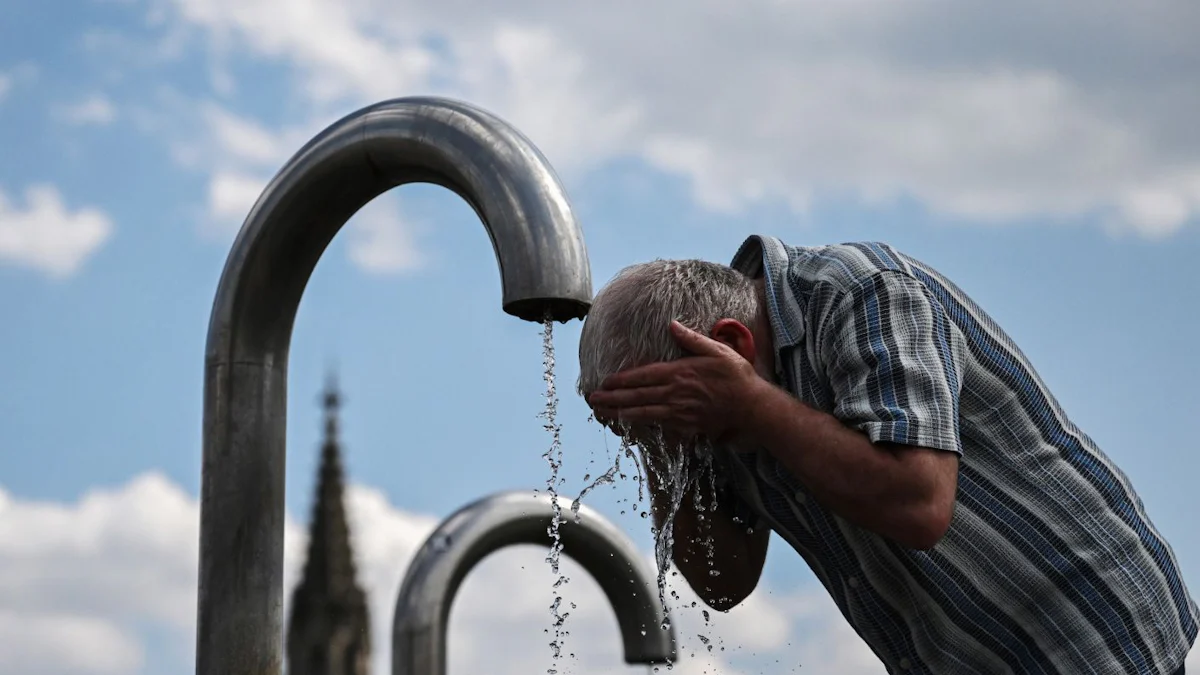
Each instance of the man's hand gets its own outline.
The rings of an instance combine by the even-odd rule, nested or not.
[[[587,400],[599,421],[614,421],[632,426],[659,425],[666,431],[688,436],[702,434],[714,440],[741,429],[752,405],[750,398],[756,387],[764,383],[750,362],[731,347],[673,321],[670,326],[671,333],[683,349],[692,355],[674,361],[657,363],[629,369],[610,376]]]

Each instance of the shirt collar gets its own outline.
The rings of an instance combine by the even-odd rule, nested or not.
[[[777,357],[781,351],[799,345],[805,337],[805,318],[800,302],[787,280],[790,257],[786,247],[778,238],[761,235],[752,235],[745,240],[732,259],[731,267],[753,278],[764,277],[769,325],[772,329]],[[782,361],[778,357],[776,361],[778,371]]]

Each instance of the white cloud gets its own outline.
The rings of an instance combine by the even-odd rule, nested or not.
[[[235,227],[240,225],[258,199],[269,180],[263,177],[233,172],[217,172],[210,177],[208,192],[208,209],[210,215],[223,231],[230,223]]]
[[[435,60],[429,50],[417,45],[396,46],[385,37],[376,37],[368,30],[369,18],[361,13],[362,6],[321,0],[299,0],[279,3],[259,2],[242,3],[235,0],[202,0],[174,3],[174,8],[186,22],[221,35],[221,42],[213,46],[220,54],[233,47],[237,32],[251,31],[257,34],[253,46],[263,57],[296,59],[310,74],[303,84],[309,95],[323,99],[367,92],[377,97],[390,96],[393,92],[418,88],[429,74]],[[316,36],[322,36],[316,44],[310,41]]]
[[[10,69],[6,72],[0,70],[0,102],[19,84],[32,82],[37,76],[37,68],[29,63],[22,63]]]
[[[0,610],[0,668],[7,672],[29,675],[103,675],[136,672],[143,663],[143,649],[136,637],[128,629],[122,629],[107,621],[76,616],[14,612],[10,610]]]
[[[347,227],[350,237],[348,243],[349,259],[366,272],[376,274],[407,272],[421,269],[427,263],[427,257],[418,245],[414,224],[404,219],[394,194],[388,193],[377,198],[363,207],[352,219]]]
[[[203,116],[216,152],[215,160],[246,164],[252,166],[268,166],[281,164],[306,141],[304,132],[288,131],[282,132],[272,131],[253,121],[242,118],[215,104],[203,107]]]
[[[7,262],[37,269],[55,277],[67,277],[78,271],[86,259],[90,256],[111,237],[114,227],[109,217],[96,208],[82,208],[72,212],[67,207],[56,187],[49,185],[35,185],[26,189],[24,209],[13,205],[4,192],[0,190],[0,263]]]
[[[403,216],[399,200],[394,192],[382,195],[369,203],[353,216],[344,228],[347,233],[347,254],[351,262],[368,274],[378,275],[413,272],[422,269],[429,260],[418,241],[418,227]],[[223,237],[239,228],[271,179],[267,175],[242,172],[238,170],[218,170],[209,177],[207,204],[209,232]],[[266,151],[267,145],[253,145],[248,137],[243,149],[249,152]]]
[[[276,171],[305,143],[327,123],[316,117],[308,123],[273,129],[212,103],[195,106],[174,98],[167,98],[164,107],[166,114],[138,116],[141,122],[154,133],[172,136],[171,153],[181,167],[208,173],[205,224],[207,234],[227,238],[238,230]],[[345,228],[348,234],[347,255],[352,263],[368,274],[406,273],[422,269],[429,260],[419,241],[420,227],[404,216],[397,193],[389,192],[370,202],[351,218]],[[178,128],[161,129],[168,117],[182,122]]]
[[[493,109],[531,136],[559,168],[587,168],[617,157],[633,156],[691,180],[696,200],[709,207],[733,212],[759,199],[781,199],[802,212],[814,199],[852,197],[872,203],[913,196],[938,213],[986,221],[1107,214],[1152,237],[1173,233],[1200,212],[1200,146],[1188,113],[1200,104],[1199,44],[1190,35],[1200,11],[1188,3],[1160,4],[1153,12],[1115,1],[1042,3],[1020,2],[997,6],[926,0],[915,3],[752,0],[735,6],[716,2],[633,3],[629,0],[587,6],[531,0],[486,7],[460,0],[439,3],[311,0],[160,0],[155,10],[209,38],[216,60],[237,49],[294,69],[297,97],[320,117],[330,111],[405,94],[437,92],[461,96]]]
[[[237,231],[275,172],[308,138],[313,130],[307,127],[276,131],[254,121],[241,117],[214,103],[199,105],[173,97],[166,97],[160,103],[160,110],[156,112],[139,111],[137,118],[146,130],[170,138],[170,150],[174,160],[182,167],[207,174],[206,214],[202,224],[206,233],[225,237]]]
[[[129,674],[139,672],[150,640],[142,631],[147,624],[178,639],[185,653],[167,669],[182,672],[191,667],[198,546],[198,502],[159,474],[149,472],[116,489],[96,489],[74,504],[23,501],[0,489],[0,608],[0,672]],[[680,582],[675,623],[685,649],[675,671],[684,675],[757,673],[756,663],[806,667],[818,672],[876,675],[882,668],[846,626],[827,598],[799,591],[783,596],[762,589],[743,605],[706,623],[698,609],[685,609],[696,597]],[[504,550],[486,559],[466,578],[455,603],[450,626],[451,674],[525,675],[542,671],[551,664],[546,630],[549,626],[552,576],[544,560],[545,548],[526,546]],[[380,491],[352,486],[347,498],[361,582],[371,598],[375,673],[389,672],[391,620],[394,600],[410,557],[436,525],[436,518],[397,510]],[[562,591],[565,601],[576,603],[567,622],[566,651],[576,655],[559,663],[575,675],[640,671],[623,666],[617,625],[598,585],[577,565],[566,559],[561,569],[571,579]],[[303,561],[305,532],[290,518],[285,525],[285,582],[289,597]],[[710,654],[697,635],[707,636],[715,647]]]
[[[95,125],[102,126],[112,123],[116,118],[116,108],[107,97],[97,94],[71,105],[63,106],[57,110],[58,116],[66,123],[75,126]]]

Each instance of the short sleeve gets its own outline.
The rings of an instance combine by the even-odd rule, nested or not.
[[[905,272],[890,270],[877,272],[836,295],[816,334],[817,346],[834,400],[833,415],[848,426],[866,433],[873,442],[885,442],[930,448],[962,454],[959,417],[963,371],[967,350],[964,338],[944,308],[925,285]]]

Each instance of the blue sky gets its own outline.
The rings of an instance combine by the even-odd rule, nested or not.
[[[1153,519],[1175,548],[1190,587],[1200,590],[1200,537],[1191,516],[1200,469],[1191,432],[1199,408],[1194,261],[1200,253],[1200,147],[1188,131],[1200,53],[1182,33],[1195,10],[1175,5],[1101,24],[1088,21],[1085,3],[1066,3],[1027,29],[1017,19],[1034,7],[945,11],[948,30],[933,30],[921,18],[943,3],[849,9],[748,3],[736,16],[672,1],[643,13],[619,2],[594,14],[530,1],[467,12],[461,7],[356,3],[190,0],[47,3],[9,0],[0,27],[0,544],[0,570],[26,575],[26,593],[0,587],[0,645],[24,645],[8,666],[24,672],[76,672],[51,634],[69,623],[88,636],[117,634],[132,654],[89,666],[95,672],[177,672],[190,667],[190,622],[140,606],[49,600],[49,567],[104,588],[102,544],[67,544],[85,534],[136,539],[143,530],[97,527],[88,500],[103,495],[154,512],[156,499],[177,499],[181,522],[163,532],[189,532],[199,481],[203,345],[213,293],[236,229],[263,184],[308,137],[343,114],[383,98],[432,92],[466,98],[508,118],[534,140],[561,172],[582,224],[597,288],[624,265],[660,256],[727,260],[747,234],[774,234],[795,245],[882,239],[944,271],[985,307],[1017,340],[1074,420],[1131,476]],[[545,486],[539,327],[501,313],[499,278],[487,235],[465,203],[440,188],[408,185],[373,202],[340,233],[309,283],[294,332],[289,387],[288,509],[301,522],[307,517],[319,431],[317,397],[328,368],[336,366],[347,400],[344,429],[350,480],[387,502],[389,523],[430,523],[485,492]],[[757,618],[784,616],[791,633],[727,658],[743,669],[808,666],[800,598],[820,595],[801,559],[774,540]],[[555,328],[568,493],[613,449],[573,394],[579,322]],[[649,551],[645,522],[619,512],[636,491],[625,485],[597,491],[591,501]],[[541,646],[540,599],[520,638]],[[1066,41],[1085,54],[1108,53],[1101,65],[1056,47]],[[145,475],[161,476],[160,492],[135,489]],[[500,612],[480,599],[462,612]],[[185,578],[171,587],[181,598],[194,591]]]

